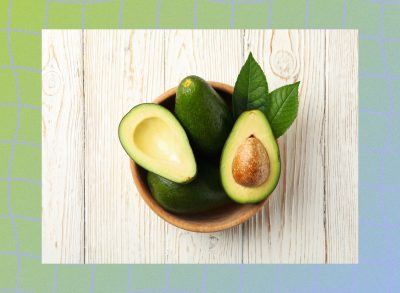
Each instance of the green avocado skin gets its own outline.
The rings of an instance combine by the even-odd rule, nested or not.
[[[156,174],[149,172],[147,176],[147,183],[154,198],[165,210],[178,214],[190,214],[204,212],[224,205],[232,202],[223,189],[219,175],[219,171],[217,167],[207,162],[203,162],[198,165],[198,173],[196,178],[191,182],[187,184],[182,184],[176,183]]]
[[[188,76],[182,80],[177,89],[175,107],[175,113],[178,119],[181,123],[195,147],[202,153],[207,155],[214,156],[219,154],[229,134],[233,124],[233,117],[225,102],[215,90],[204,80],[197,76]]]

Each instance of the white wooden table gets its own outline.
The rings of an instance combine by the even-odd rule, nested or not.
[[[44,263],[358,263],[358,31],[292,30],[118,30],[44,30],[43,35],[43,50],[42,161],[43,200],[42,257]],[[300,79],[300,104],[297,120],[279,142],[283,169],[279,184],[263,211],[246,223],[224,232],[208,234],[196,234],[173,227],[156,216],[141,199],[132,181],[128,158],[118,141],[117,130],[121,117],[134,105],[152,100],[166,90],[177,85],[185,75],[195,74],[209,80],[233,84],[250,50],[265,71],[271,89]]]

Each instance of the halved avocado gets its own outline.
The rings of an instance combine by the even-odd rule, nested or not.
[[[123,117],[120,123],[118,131],[120,141],[127,154],[138,164],[147,170],[178,183],[183,183],[191,181],[196,175],[197,169],[195,159],[187,136],[183,128],[173,114],[163,107],[156,104],[145,103],[134,107]]]
[[[221,158],[220,173],[223,186],[227,194],[235,201],[239,203],[256,203],[261,201],[270,195],[275,188],[279,180],[280,174],[280,159],[279,148],[268,121],[262,112],[258,110],[251,110],[242,113],[237,120],[224,146]]]

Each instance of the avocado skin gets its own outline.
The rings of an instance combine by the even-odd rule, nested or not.
[[[218,167],[215,166],[207,162],[202,162],[198,167],[198,175],[191,183],[185,184],[176,183],[156,174],[149,172],[147,176],[147,183],[154,198],[165,210],[178,214],[191,214],[203,212],[219,207],[232,202],[231,200],[224,191],[220,180]]]
[[[233,117],[225,102],[215,90],[204,80],[197,76],[188,76],[182,80],[177,89],[175,107],[175,112],[178,119],[181,123],[195,147],[204,154],[214,156],[219,154],[229,134],[233,124]]]

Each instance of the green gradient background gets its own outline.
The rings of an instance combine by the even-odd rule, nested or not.
[[[110,0],[0,0],[0,292],[240,292],[400,292],[400,252],[399,248],[400,232],[400,214],[397,210],[400,205],[400,188],[397,169],[400,162],[397,152],[400,146],[400,60],[399,56],[400,34],[400,0],[352,0],[334,1],[310,0],[218,0]],[[96,266],[40,265],[41,241],[41,83],[41,39],[40,32],[42,28],[84,28],[94,28],[358,28],[360,32],[360,130],[359,138],[360,160],[359,196],[360,200],[360,264],[351,266],[232,265],[228,266],[203,265],[179,266],[168,265]]]

